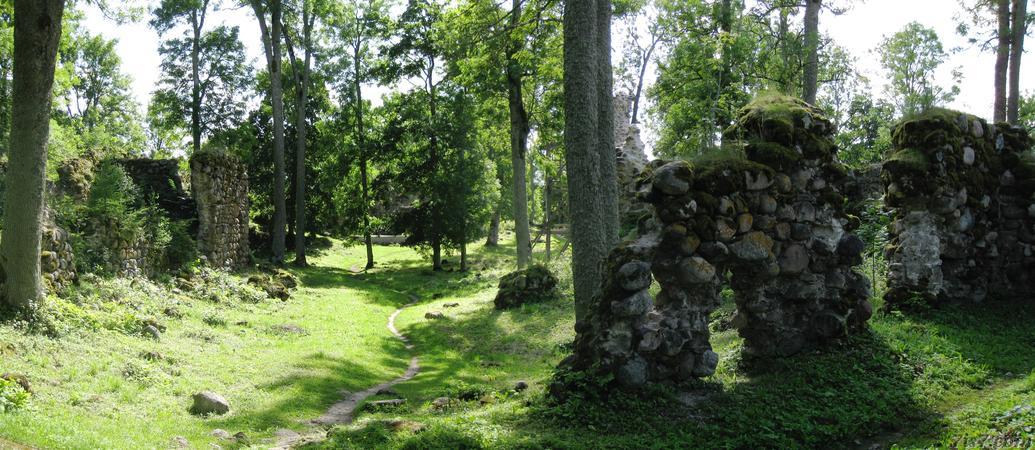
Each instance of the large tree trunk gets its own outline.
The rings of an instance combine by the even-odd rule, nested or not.
[[[279,264],[283,263],[286,245],[285,232],[287,226],[286,213],[285,186],[285,150],[284,127],[285,116],[283,103],[281,38],[282,33],[281,10],[281,0],[269,0],[270,10],[270,22],[267,26],[262,0],[250,0],[257,17],[263,41],[270,81],[270,93],[273,116],[274,140],[273,146],[274,168],[274,180],[273,193],[274,211],[271,249],[273,262]]]
[[[609,86],[599,86],[610,79],[610,50],[601,52],[609,40],[610,2],[606,0],[566,1],[563,19],[564,47],[564,94],[565,116],[564,132],[573,254],[573,285],[575,293],[576,328],[587,317],[602,279],[602,265],[617,235],[617,200],[603,198],[608,195],[615,196],[617,188],[614,178],[613,113]],[[610,172],[605,168],[610,163]]]
[[[0,242],[0,279],[4,286],[4,299],[8,308],[23,316],[31,317],[42,294],[40,260],[41,232],[45,203],[44,198],[49,124],[57,49],[60,41],[64,0],[14,0],[14,41],[11,138],[6,186],[3,226],[3,238]]]
[[[1010,51],[1009,84],[1010,82],[1009,94],[1007,102],[1007,121],[1011,124],[1017,124],[1019,117],[1020,70],[1023,53],[1023,45],[1027,29],[1026,25],[1027,11],[1027,0],[1013,0],[1012,25],[1012,39]]]
[[[997,20],[998,26],[997,35],[998,43],[996,51],[996,57],[994,79],[994,96],[993,117],[995,122],[1002,122],[1006,120],[1007,98],[1007,81],[1010,52],[1011,37],[1010,28],[1010,0],[997,0]]]
[[[810,104],[815,104],[818,90],[819,52],[819,15],[821,7],[821,0],[806,0],[806,7],[804,17],[804,30],[805,64],[803,78],[803,100]]]
[[[506,70],[510,121],[511,150],[513,181],[512,189],[516,239],[517,243],[517,267],[522,270],[529,264],[531,248],[528,213],[528,203],[526,187],[526,166],[527,143],[530,130],[527,113],[523,101],[523,75],[521,66],[514,56],[521,50],[522,40],[512,39],[508,45]],[[520,23],[522,10],[521,5],[523,0],[513,0],[510,25],[512,32]]]
[[[499,242],[499,237],[500,219],[501,221],[499,206],[497,206],[491,219],[487,237],[486,239],[485,246],[490,247],[497,247]]]

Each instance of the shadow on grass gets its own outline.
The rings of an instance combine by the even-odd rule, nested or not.
[[[324,413],[331,405],[346,398],[348,393],[362,390],[402,374],[408,362],[408,353],[401,344],[393,345],[386,342],[386,355],[377,362],[369,360],[358,362],[317,353],[306,356],[290,373],[283,374],[267,383],[257,385],[256,389],[273,395],[285,391],[292,394],[281,400],[258,409],[243,411],[239,410],[231,417],[209,419],[206,423],[209,427],[231,430],[271,430],[281,428],[300,428],[304,421],[314,419]],[[373,366],[390,367],[394,375],[387,376],[369,370]]]

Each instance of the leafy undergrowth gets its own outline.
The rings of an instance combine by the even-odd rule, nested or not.
[[[242,445],[212,436],[213,429],[244,433],[259,446],[279,428],[303,429],[299,419],[316,417],[341,396],[341,389],[358,390],[394,377],[406,368],[407,351],[384,329],[385,317],[406,301],[405,296],[388,292],[375,295],[346,286],[342,261],[353,257],[353,250],[337,246],[313,257],[314,267],[294,271],[303,282],[288,301],[270,298],[245,283],[248,274],[228,275],[210,271],[197,275],[191,292],[180,291],[172,285],[137,279],[103,279],[88,277],[62,300],[50,298],[45,330],[28,332],[16,324],[0,324],[0,371],[26,375],[35,391],[22,408],[0,415],[0,437],[40,448],[170,448],[176,436],[184,437],[193,448],[208,448],[212,442],[228,448]],[[191,395],[202,390],[216,391],[230,401],[230,414],[205,418],[190,415]],[[148,326],[158,331],[157,341]]]

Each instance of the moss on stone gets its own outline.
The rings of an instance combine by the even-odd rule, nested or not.
[[[739,191],[745,189],[744,172],[763,173],[772,179],[774,172],[769,166],[752,161],[740,153],[732,152],[721,152],[704,156],[691,162],[694,175],[693,180],[695,190],[707,192],[713,195],[719,195]]]
[[[786,170],[799,164],[803,156],[796,150],[787,146],[775,142],[757,141],[758,140],[749,142],[745,150],[747,158],[753,161],[764,164],[778,170]]]
[[[914,148],[904,148],[893,153],[884,163],[884,170],[896,175],[903,175],[910,174],[922,175],[927,173],[930,167],[930,163],[926,155],[922,152]]]
[[[832,138],[833,126],[820,109],[792,97],[776,94],[762,94],[739,111],[735,124],[724,132],[724,137],[730,140],[753,141],[762,141],[776,143],[789,148],[800,147],[805,158],[813,159],[828,157],[836,147]]]

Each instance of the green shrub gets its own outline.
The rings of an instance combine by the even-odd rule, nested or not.
[[[27,404],[30,394],[21,387],[16,381],[0,378],[0,414],[22,408]]]
[[[173,271],[192,267],[197,263],[199,255],[195,238],[191,232],[191,221],[183,220],[170,222],[168,228],[170,238],[164,254],[164,267]]]

